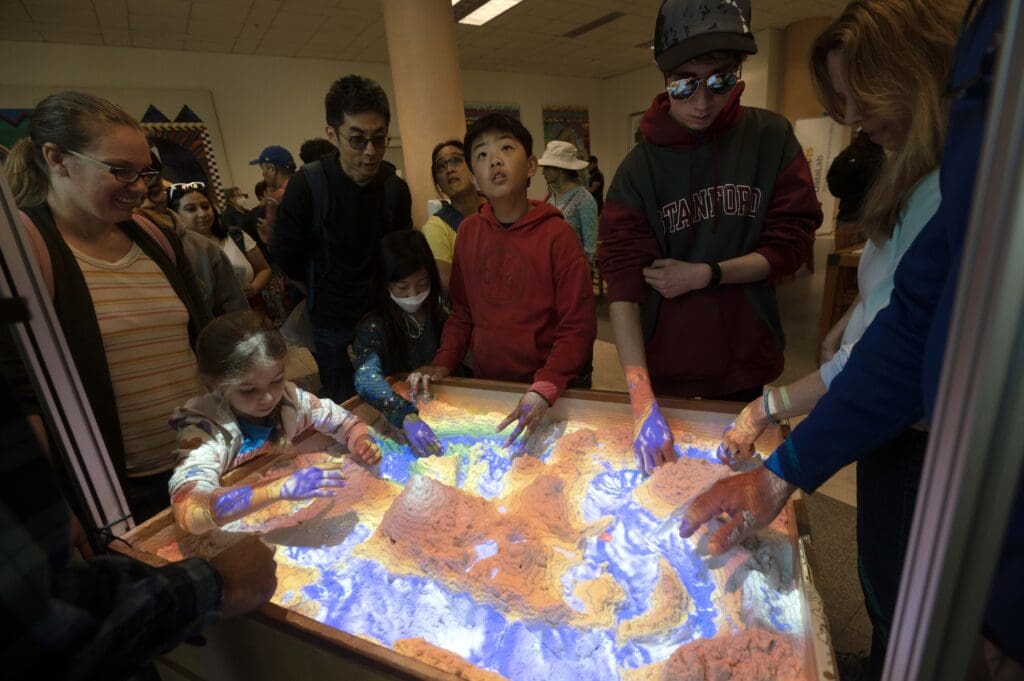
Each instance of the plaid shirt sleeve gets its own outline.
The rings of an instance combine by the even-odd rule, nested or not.
[[[172,648],[217,620],[222,589],[220,578],[210,564],[200,559],[191,559],[156,569],[125,557],[108,556],[73,563],[69,561],[68,512],[28,424],[17,409],[8,406],[0,412],[0,563],[0,636],[5,675],[69,678],[124,678],[157,655]],[[15,405],[7,384],[0,381],[0,396],[4,405]]]

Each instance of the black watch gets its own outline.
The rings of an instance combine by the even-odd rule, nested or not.
[[[711,269],[711,277],[705,289],[714,289],[720,284],[722,275],[720,265],[716,262],[707,263]]]

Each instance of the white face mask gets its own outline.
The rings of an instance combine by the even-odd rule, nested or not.
[[[389,289],[389,294],[392,300],[403,310],[409,314],[415,313],[422,305],[428,297],[430,293],[429,287],[421,293],[410,297],[402,298],[396,297]]]

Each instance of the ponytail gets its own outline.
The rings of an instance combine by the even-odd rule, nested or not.
[[[39,205],[45,202],[49,189],[49,177],[43,165],[41,153],[29,138],[23,138],[14,145],[3,165],[3,169],[11,188],[16,205],[20,208],[26,208]]]
[[[12,188],[16,204],[21,208],[39,205],[45,202],[50,188],[49,173],[42,154],[43,144],[52,143],[64,151],[82,151],[103,133],[107,125],[125,125],[141,131],[139,123],[121,108],[107,100],[83,92],[63,91],[49,96],[37,104],[31,115],[28,138],[20,140],[14,147],[4,165],[4,171]]]

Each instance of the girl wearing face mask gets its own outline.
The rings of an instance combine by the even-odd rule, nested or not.
[[[441,289],[437,265],[424,236],[417,230],[403,230],[386,235],[382,240],[368,312],[357,326],[353,346],[355,358],[355,387],[361,399],[378,409],[393,426],[402,430],[416,456],[441,455],[440,442],[430,427],[420,419],[416,406],[398,394],[386,380],[386,376],[408,372],[429,362],[438,350],[444,319],[439,297]]]

